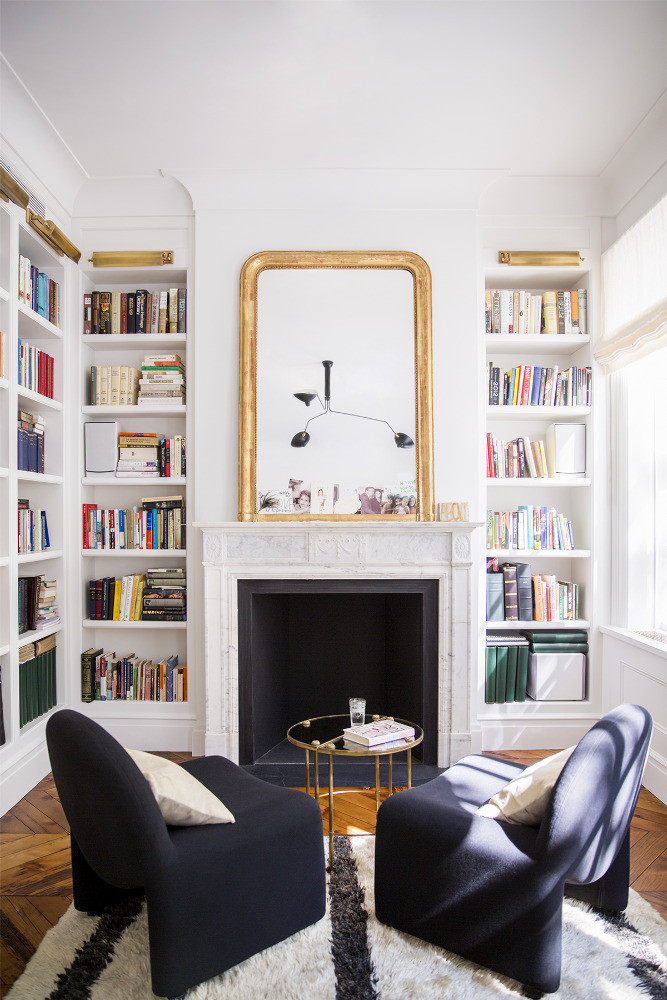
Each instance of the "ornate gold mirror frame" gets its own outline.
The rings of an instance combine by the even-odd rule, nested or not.
[[[404,516],[413,520],[430,521],[435,520],[433,473],[431,274],[427,263],[418,255],[408,252],[266,252],[256,253],[246,261],[241,271],[240,288],[239,511],[238,521],[322,520],[321,515],[257,511],[256,461],[257,447],[257,334],[258,276],[266,269],[383,269],[406,270],[412,275],[414,291],[415,425],[416,430],[415,453],[417,496],[416,514]],[[324,520],[332,521],[388,520],[384,515],[330,514]]]

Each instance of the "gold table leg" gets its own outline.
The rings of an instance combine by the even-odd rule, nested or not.
[[[305,760],[306,782],[306,791],[309,796],[311,793],[310,778],[309,753],[309,749],[305,749]]]
[[[409,790],[411,787],[411,748],[408,748],[407,753],[407,786]]]
[[[380,804],[380,780],[379,759],[379,755],[375,755],[375,774],[376,796],[376,812],[379,808]]]
[[[333,866],[333,783],[333,754],[329,754],[329,838],[329,863],[331,869]]]
[[[388,794],[391,795],[393,794],[393,769],[392,765],[393,759],[393,754],[389,753],[388,756],[388,783],[389,785]]]
[[[319,763],[318,752],[316,749],[314,752],[314,777],[315,797],[319,806]]]

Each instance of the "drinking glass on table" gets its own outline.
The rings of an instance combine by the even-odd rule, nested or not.
[[[359,698],[353,698],[349,700],[350,714],[350,720],[351,726],[362,725],[365,723],[365,711],[366,703],[365,699]]]

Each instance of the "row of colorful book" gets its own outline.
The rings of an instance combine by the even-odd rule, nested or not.
[[[146,573],[126,575],[119,579],[111,577],[88,580],[88,611],[91,621],[187,621],[187,581],[184,568],[165,568],[146,569]]]
[[[537,293],[526,290],[488,289],[485,293],[485,329],[487,334],[522,335],[563,334],[588,334],[586,289],[556,290]]]
[[[38,268],[32,264],[29,258],[20,254],[19,263],[18,296],[20,301],[56,326],[60,327],[61,299],[60,285],[44,272],[40,272]]]
[[[125,477],[160,478],[186,477],[186,445],[184,436],[163,437],[153,432],[120,432],[118,436],[118,458],[116,468],[116,477],[121,478]]]
[[[177,653],[155,662],[148,658],[143,658],[131,653],[121,656],[109,650],[91,648],[81,653],[81,683],[82,701],[88,703],[95,701],[122,700],[168,702],[187,702],[187,665],[179,664]]]
[[[18,385],[50,398],[54,398],[54,358],[46,352],[19,339],[18,364]]]
[[[18,512],[18,550],[19,554],[45,550],[50,547],[50,543],[46,511],[42,510],[32,510],[29,505],[30,501],[24,498],[19,498],[17,502]]]
[[[581,367],[574,366],[561,371],[558,366],[548,367],[520,365],[507,369],[500,367],[489,361],[488,366],[488,405],[493,406],[497,405],[516,406],[590,406],[592,397],[592,371],[589,366]]]
[[[549,551],[570,551],[575,549],[573,522],[554,508],[544,506],[520,505],[517,510],[507,511],[499,511],[487,510],[487,534],[486,545],[487,549]]]
[[[28,643],[19,648],[19,725],[22,727],[45,713],[57,704],[56,677],[56,635],[52,634],[42,639]]]
[[[144,288],[129,292],[98,290],[84,293],[83,302],[83,323],[84,335],[186,334],[187,290],[183,288],[172,288],[168,290],[150,291]]]
[[[499,566],[496,558],[489,560],[486,576],[487,621],[574,621],[580,618],[580,586],[570,581],[559,580],[555,574],[533,574],[529,563],[505,563]]]
[[[32,414],[26,411],[20,410],[18,414],[17,441],[17,470],[38,473],[44,473],[45,463],[45,428],[44,419],[41,414]]]
[[[117,550],[130,549],[154,550],[159,549],[186,549],[186,514],[183,497],[179,496],[141,498],[141,507],[98,509],[97,504],[82,504],[83,549]]]

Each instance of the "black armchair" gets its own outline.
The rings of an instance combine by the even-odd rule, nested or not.
[[[532,995],[555,991],[560,984],[562,908],[564,892],[606,910],[624,909],[628,899],[629,855],[629,828],[638,795],[652,732],[651,716],[638,705],[622,705],[599,721],[582,739],[566,763],[554,787],[540,827],[520,826],[476,815],[477,809],[524,768],[497,758],[475,755],[467,757],[431,782],[388,798],[379,809],[376,836],[375,896],[377,917],[382,922],[435,944],[524,984]]]
[[[146,896],[153,992],[161,996],[174,997],[317,921],[325,913],[325,862],[321,813],[317,802],[299,792],[271,786],[222,757],[200,758],[182,765],[225,803],[235,817],[235,823],[184,827],[167,826],[148,783],[125,749],[99,725],[77,711],[61,710],[48,719],[46,736],[56,787],[70,827],[75,908],[97,914],[109,903],[142,890]]]

